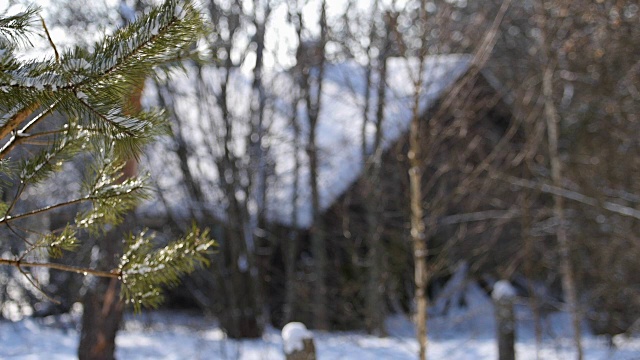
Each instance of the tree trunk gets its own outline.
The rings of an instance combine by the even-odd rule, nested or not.
[[[319,191],[318,182],[318,164],[315,135],[315,124],[311,129],[309,137],[309,147],[307,152],[309,157],[310,167],[310,175],[312,203],[312,214],[313,224],[310,231],[311,235],[311,245],[314,258],[314,267],[315,283],[313,288],[314,294],[314,302],[313,306],[314,320],[314,325],[316,329],[325,330],[329,329],[327,309],[328,304],[327,297],[326,275],[327,263],[326,236],[324,232],[325,231],[320,211]]]
[[[116,334],[122,318],[124,306],[120,298],[120,283],[118,279],[110,278],[95,278],[88,288],[83,301],[84,309],[82,319],[82,328],[78,351],[79,360],[105,360],[114,359]],[[122,239],[125,232],[130,230],[131,222],[126,219],[122,224],[108,232],[98,245],[101,264],[100,268],[111,269],[117,267],[117,256],[122,253],[123,247]],[[125,105],[125,112],[135,113],[141,110],[141,97],[144,84],[140,84],[133,92]],[[120,182],[137,174],[137,162],[134,158],[126,162]]]
[[[574,342],[576,349],[576,358],[579,360],[583,359],[583,354],[581,338],[581,318],[579,306],[577,298],[577,292],[573,270],[571,265],[570,250],[570,246],[564,222],[564,198],[558,194],[554,194],[554,206],[553,211],[558,223],[556,230],[560,261],[560,271],[562,279],[562,284],[565,300],[568,306],[568,310],[572,318],[572,322]],[[547,125],[547,130],[552,182],[556,188],[562,188],[562,164],[560,159],[558,150],[559,130],[559,116],[554,105],[552,87],[553,72],[548,64],[544,72],[543,79],[543,93],[545,101],[545,114]]]
[[[221,85],[219,105],[222,113],[223,134],[219,140],[222,144],[223,152],[221,157],[217,164],[219,174],[231,174],[230,178],[225,176],[220,178],[221,185],[227,194],[229,202],[226,211],[227,219],[225,229],[225,241],[221,242],[220,251],[224,257],[225,267],[220,275],[222,281],[230,292],[229,298],[223,300],[224,307],[220,311],[221,322],[230,338],[256,338],[262,336],[263,324],[261,320],[262,308],[262,298],[258,284],[258,271],[256,263],[254,234],[248,207],[249,196],[242,200],[235,195],[239,192],[249,194],[249,188],[241,183],[243,166],[232,150],[237,140],[234,136],[234,125],[236,120],[230,111],[228,87],[230,77],[233,66],[229,58],[225,64],[225,83]],[[229,47],[228,53],[232,52]]]
[[[110,360],[115,359],[115,339],[123,314],[124,305],[120,298],[120,283],[118,279],[112,278],[94,278],[85,295],[83,301],[84,310],[82,317],[82,327],[77,357],[81,360]],[[122,235],[126,226],[122,225],[119,229],[110,232],[105,236],[101,254],[108,264],[107,268],[114,267],[115,254],[121,253],[122,247]]]
[[[300,99],[299,93],[297,91],[292,102],[291,125],[294,131],[293,147],[294,149],[294,176],[293,189],[291,203],[291,222],[292,228],[287,237],[287,242],[285,248],[286,253],[285,272],[285,293],[284,314],[283,318],[285,323],[292,321],[295,312],[296,294],[296,285],[297,283],[295,274],[298,249],[297,245],[299,232],[298,227],[299,222],[298,215],[298,206],[297,206],[300,181],[300,169],[301,165],[300,154],[300,147],[301,133],[297,115],[297,110]]]
[[[551,58],[556,52],[551,48],[553,41],[549,36],[552,29],[548,21],[551,16],[547,10],[550,3],[545,0],[541,0],[536,4],[538,8],[537,12],[540,32],[539,38],[542,57],[542,94],[547,133],[548,147],[552,182],[553,186],[559,189],[563,188],[562,179],[563,175],[562,162],[559,155],[558,143],[560,135],[559,130],[560,116],[554,103],[553,84],[554,63]],[[560,274],[565,301],[572,319],[573,335],[574,344],[576,348],[576,358],[579,360],[583,359],[583,352],[581,338],[581,318],[577,295],[577,290],[570,255],[570,244],[565,226],[564,205],[564,197],[554,192],[553,198],[554,202],[553,212],[558,224],[556,228],[556,236],[558,245]]]
[[[428,275],[427,271],[427,257],[428,251],[425,232],[425,225],[423,217],[422,198],[422,181],[423,167],[419,160],[420,156],[418,137],[418,115],[414,113],[414,117],[411,128],[411,149],[409,152],[409,157],[411,164],[409,172],[410,180],[411,235],[413,246],[413,254],[415,270],[414,276],[415,286],[416,319],[417,335],[419,346],[419,359],[426,359],[427,333],[427,279]]]
[[[425,157],[422,152],[420,117],[420,95],[422,94],[424,61],[426,56],[426,41],[423,41],[419,55],[419,66],[414,84],[412,119],[410,128],[408,157],[410,164],[409,174],[410,190],[411,237],[413,246],[415,294],[417,338],[419,346],[419,360],[426,360],[427,340],[427,309],[428,303],[427,292],[428,274],[427,261],[428,249],[423,207],[422,177],[424,172],[424,161]],[[420,13],[421,23],[423,28],[426,21],[425,1],[421,1]],[[427,29],[421,28],[424,33]]]
[[[309,128],[306,150],[309,161],[309,184],[311,191],[312,215],[312,225],[310,230],[311,248],[314,259],[314,272],[315,282],[313,286],[313,300],[314,328],[324,330],[329,330],[329,323],[327,310],[328,306],[328,296],[326,280],[327,274],[327,249],[325,227],[322,220],[318,180],[319,170],[319,163],[316,139],[316,133],[321,104],[325,57],[325,47],[327,40],[326,3],[324,0],[321,5],[320,30],[320,42],[315,49],[304,49],[302,35],[302,14],[298,12],[299,22],[296,29],[300,43],[296,56],[301,67],[301,91],[304,97],[307,112]],[[308,54],[307,50],[313,50],[318,56],[314,58],[314,54]],[[317,75],[311,75],[313,68],[318,68]]]
[[[368,230],[367,236],[369,249],[368,258],[369,274],[367,290],[367,304],[366,324],[369,332],[384,336],[386,332],[384,326],[384,321],[386,313],[386,307],[384,303],[385,285],[384,275],[386,266],[385,250],[382,237],[383,233],[383,211],[381,181],[380,176],[382,168],[382,150],[383,126],[385,106],[387,62],[386,50],[382,50],[379,60],[380,64],[378,86],[377,90],[376,129],[373,147],[373,153],[365,166],[366,170],[366,180],[370,186],[369,197],[366,201],[367,207],[366,211]],[[390,44],[387,39],[384,48],[388,48]]]
[[[275,242],[268,238],[269,234],[265,213],[267,206],[267,192],[269,172],[269,146],[264,141],[267,126],[265,112],[267,104],[267,96],[263,79],[263,62],[264,58],[266,25],[271,13],[270,2],[260,3],[256,2],[255,6],[263,6],[261,18],[254,13],[253,23],[256,29],[256,33],[253,38],[256,49],[256,61],[253,73],[252,93],[250,103],[250,124],[251,130],[247,140],[249,144],[249,173],[250,183],[249,196],[244,203],[248,218],[246,231],[251,238],[247,244],[247,252],[256,259],[253,262],[258,272],[251,273],[256,290],[257,303],[262,305],[262,318],[269,322],[270,316],[268,295],[270,263],[271,256],[275,251]],[[248,205],[252,201],[256,204],[255,208]],[[259,12],[256,8],[255,12]]]

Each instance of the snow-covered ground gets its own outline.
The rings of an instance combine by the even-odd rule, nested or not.
[[[214,320],[192,313],[172,313],[164,311],[144,313],[136,316],[128,316],[124,326],[117,339],[117,358],[125,359],[284,359],[282,337],[277,329],[268,329],[260,340],[250,340],[236,341],[227,339]],[[18,322],[0,322],[0,359],[74,359],[78,341],[77,318],[67,315],[62,317],[41,319],[25,319]],[[430,318],[428,359],[497,359],[492,309],[487,311],[457,312],[453,315]],[[417,343],[414,339],[412,325],[409,320],[401,316],[395,316],[388,319],[389,337],[380,338],[356,332],[313,332],[319,359],[416,359]],[[527,310],[519,309],[518,341],[516,349],[518,359],[544,359],[569,359],[573,357],[570,339],[568,335],[568,318],[563,314],[552,314],[543,320],[543,342],[541,346],[536,346],[532,319]],[[640,359],[640,337],[615,337],[616,348],[609,348],[606,338],[587,335],[584,339],[586,359]]]

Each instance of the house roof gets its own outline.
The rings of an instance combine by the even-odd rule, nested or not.
[[[361,148],[362,141],[361,130],[364,119],[365,85],[365,69],[353,61],[327,65],[321,99],[321,106],[317,127],[317,145],[319,161],[318,178],[321,211],[326,211],[360,176],[364,169]],[[172,84],[177,94],[173,100],[176,113],[185,121],[182,131],[192,146],[193,153],[188,166],[206,188],[206,204],[193,204],[188,202],[177,157],[171,151],[169,141],[160,142],[148,157],[152,174],[164,196],[166,204],[174,214],[185,215],[195,207],[204,206],[224,219],[225,195],[217,185],[219,175],[214,162],[221,149],[215,138],[220,132],[220,111],[215,105],[208,107],[215,99],[203,102],[196,99],[197,86],[189,75],[194,69],[187,69],[187,73],[173,79]],[[310,228],[312,220],[308,159],[305,151],[308,128],[305,109],[300,105],[296,110],[302,137],[299,148],[294,147],[294,132],[291,125],[292,81],[288,75],[280,74],[270,77],[268,89],[274,105],[265,111],[265,121],[268,125],[264,139],[272,169],[272,180],[267,188],[266,215],[269,221],[300,228]],[[388,60],[386,102],[383,125],[383,139],[382,146],[386,149],[408,131],[411,119],[414,89],[411,75],[415,73],[419,63],[414,59],[393,58]],[[467,71],[471,63],[471,57],[466,55],[429,56],[425,63],[419,111],[424,112],[454,83]],[[233,150],[241,158],[245,153],[250,107],[251,82],[239,72],[234,70],[228,84],[232,114],[236,120],[233,136],[237,141]],[[214,91],[219,90],[222,79],[221,71],[210,68],[205,70],[206,87]],[[295,173],[295,151],[301,161],[296,205],[293,204]],[[369,118],[374,119],[377,99],[375,90],[369,89],[373,102]],[[367,124],[367,145],[373,142],[375,124]],[[143,212],[158,212],[157,200],[142,207]],[[152,102],[157,89],[151,87],[147,92],[147,102]],[[243,197],[247,194],[237,193],[229,195]],[[296,211],[296,225],[292,215]]]

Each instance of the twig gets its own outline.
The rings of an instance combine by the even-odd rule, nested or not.
[[[467,213],[458,214],[446,216],[439,219],[438,222],[441,225],[449,225],[490,220],[499,220],[512,219],[521,216],[521,211],[518,209],[509,209],[507,210],[490,210]]]
[[[60,63],[60,57],[56,47],[51,37],[45,22],[44,17],[40,16],[41,23],[43,27],[48,40],[55,54],[56,63]]]
[[[536,189],[544,193],[555,195],[581,203],[595,207],[599,207],[618,214],[634,218],[640,220],[640,210],[635,209],[627,206],[608,201],[601,201],[578,192],[544,183],[510,176],[505,176],[491,175],[492,177],[523,188]]]
[[[19,266],[17,267],[21,274],[23,274],[26,279],[46,298],[50,301],[56,304],[61,304],[59,300],[54,299],[45,292],[42,288],[42,287],[35,277],[31,274],[23,270],[22,267]]]
[[[62,207],[80,203],[82,202],[96,200],[108,199],[121,196],[121,194],[116,194],[108,196],[101,197],[95,196],[87,196],[56,204],[37,209],[24,213],[13,216],[8,215],[0,218],[0,223],[7,223],[11,221],[35,215],[55,209]],[[139,190],[143,188],[142,186],[138,186],[138,187],[131,189],[131,192]]]
[[[33,246],[33,244],[25,237],[17,232],[11,225],[12,224],[7,223],[7,227],[15,236],[19,238],[23,241],[30,246]]]
[[[98,277],[111,278],[118,278],[122,275],[120,271],[115,270],[109,271],[104,271],[87,268],[68,265],[58,263],[40,262],[30,262],[0,258],[0,265],[4,265],[13,266],[18,268],[27,267],[40,267],[75,273],[86,275],[93,275]]]

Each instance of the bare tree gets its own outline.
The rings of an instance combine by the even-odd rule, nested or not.
[[[226,3],[211,1],[205,6],[217,30],[206,37],[207,44],[220,62],[214,65],[192,63],[188,65],[189,79],[182,78],[180,83],[160,83],[157,94],[161,102],[170,105],[173,109],[175,135],[174,148],[187,197],[185,202],[190,213],[173,213],[174,223],[183,225],[190,220],[184,216],[193,216],[200,224],[213,224],[219,240],[219,254],[215,267],[187,281],[186,286],[203,308],[219,317],[222,325],[230,337],[259,337],[262,333],[264,317],[263,298],[260,282],[261,269],[256,256],[256,233],[264,206],[266,166],[262,143],[263,134],[267,125],[264,119],[265,98],[262,69],[264,42],[264,28],[270,12],[268,2],[256,2],[253,12],[262,12],[261,18],[254,13],[246,13],[241,1]],[[252,45],[256,46],[256,62],[252,84],[240,70]],[[200,116],[197,122],[177,99],[192,101]],[[250,39],[246,32],[249,25],[257,26],[258,35]],[[248,104],[238,97],[240,93],[249,95],[250,100]],[[166,200],[170,214],[176,205]],[[193,83],[186,95],[184,84]],[[197,132],[207,135],[202,138],[192,137]],[[212,207],[212,201],[222,205]]]
[[[328,308],[328,297],[326,281],[327,265],[327,247],[325,229],[322,223],[318,178],[319,160],[319,154],[316,140],[319,116],[322,106],[321,101],[326,57],[325,48],[328,38],[328,28],[326,14],[326,2],[322,1],[320,11],[320,36],[318,41],[310,41],[303,37],[304,24],[301,9],[297,9],[295,22],[298,44],[296,55],[296,76],[303,103],[305,107],[308,127],[305,151],[309,162],[309,186],[311,193],[311,209],[312,226],[310,230],[311,244],[313,254],[315,283],[313,301],[314,327],[318,329],[329,329]]]
[[[629,81],[637,75],[637,60],[629,58],[629,53],[638,50],[637,31],[632,23],[638,19],[637,6],[622,2],[604,1],[597,4],[588,1],[568,2],[540,2],[515,3],[504,25],[497,51],[489,65],[512,93],[514,113],[526,127],[528,147],[521,158],[528,169],[530,181],[509,181],[522,184],[534,203],[552,204],[538,210],[539,215],[530,219],[531,235],[537,237],[535,252],[551,271],[540,269],[527,271],[535,282],[544,279],[561,286],[549,286],[553,291],[561,289],[566,309],[572,312],[576,353],[580,357],[580,323],[586,319],[594,331],[611,334],[619,333],[630,324],[622,319],[637,318],[635,295],[627,294],[623,302],[617,295],[621,283],[634,284],[638,280],[626,269],[626,259],[619,249],[626,248],[626,254],[636,251],[629,237],[636,222],[632,209],[621,214],[622,207],[633,204],[637,188],[634,184],[636,163],[635,148],[618,144],[631,144],[626,134],[636,132],[632,119],[637,116],[638,106],[631,105],[635,87],[628,87]],[[540,232],[541,224],[553,223],[553,232]],[[550,248],[547,240],[554,237],[556,243]],[[618,276],[607,270],[614,268]],[[532,23],[523,19],[536,18]]]
[[[413,252],[415,271],[415,292],[417,335],[419,347],[419,359],[426,360],[427,340],[427,283],[428,279],[427,260],[428,250],[423,208],[422,177],[424,173],[424,156],[422,152],[421,135],[422,131],[421,121],[420,96],[423,90],[423,70],[427,49],[425,40],[419,49],[417,74],[412,78],[414,89],[411,125],[409,139],[410,137],[409,151],[407,156],[410,162],[409,176],[410,180],[411,237],[413,245]],[[426,34],[426,4],[423,0],[420,5],[418,22],[419,34]]]

